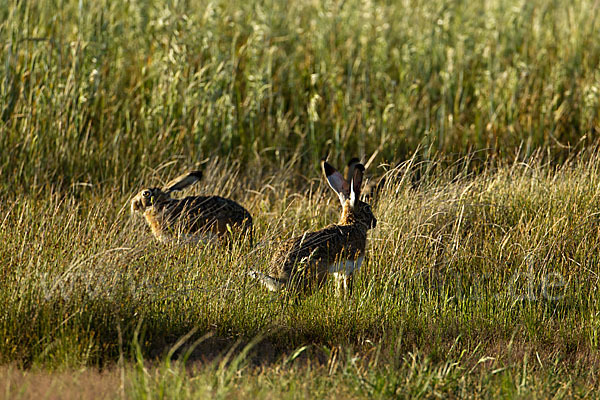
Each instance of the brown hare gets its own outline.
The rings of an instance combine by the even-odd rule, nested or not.
[[[377,222],[369,204],[359,200],[363,180],[364,166],[356,159],[352,159],[348,165],[346,179],[333,167],[324,160],[321,164],[323,172],[328,183],[338,196],[342,207],[339,223],[330,225],[320,230],[287,240],[279,246],[270,264],[270,271],[269,275],[256,271],[250,271],[249,275],[259,280],[270,290],[275,291],[288,287],[308,294],[325,281],[328,273],[333,273],[336,278],[338,296],[343,285],[345,295],[352,292],[354,272],[358,271],[364,259],[367,235],[368,230],[375,227]]]
[[[165,242],[174,240],[193,243],[210,241],[215,239],[230,241],[232,235],[248,236],[252,244],[253,223],[251,216],[247,210],[233,200],[217,196],[189,196],[182,199],[174,199],[170,197],[172,192],[183,190],[201,179],[203,174],[199,171],[193,171],[175,178],[163,188],[148,188],[141,191],[131,200],[131,213],[139,212],[143,214],[155,237],[161,242]]]

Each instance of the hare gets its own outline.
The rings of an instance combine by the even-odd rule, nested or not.
[[[141,191],[131,200],[131,213],[139,212],[143,214],[155,237],[162,242],[182,239],[186,242],[196,243],[200,241],[207,242],[216,238],[229,241],[233,233],[248,235],[252,246],[253,221],[249,212],[235,201],[217,196],[189,196],[182,199],[174,199],[170,197],[171,192],[180,191],[200,180],[202,176],[201,171],[193,171],[176,178],[167,184],[164,189],[156,188],[148,188]]]
[[[326,179],[330,186],[338,196],[342,207],[339,223],[330,225],[318,231],[310,232],[283,242],[275,253],[271,263],[269,275],[256,271],[250,271],[249,275],[257,279],[271,291],[276,291],[285,287],[291,287],[305,293],[310,291],[324,283],[328,273],[334,273],[336,280],[336,291],[339,297],[342,284],[345,294],[352,294],[353,274],[360,269],[365,253],[367,231],[376,226],[377,221],[372,212],[370,205],[359,200],[364,170],[364,166],[355,158],[349,162],[346,172],[346,178],[326,161],[322,161],[321,166]]]

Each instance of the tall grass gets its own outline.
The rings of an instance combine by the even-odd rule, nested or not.
[[[0,6],[0,77],[1,114],[0,135],[0,173],[4,187],[12,183],[34,188],[48,181],[66,186],[78,182],[119,185],[128,188],[139,171],[181,157],[201,162],[207,155],[231,157],[249,165],[277,167],[297,157],[305,169],[327,153],[343,159],[358,154],[367,158],[375,154],[378,161],[400,162],[422,144],[424,160],[441,153],[451,161],[476,150],[485,150],[480,157],[513,158],[516,147],[522,145],[525,157],[544,145],[560,158],[592,141],[600,129],[600,45],[594,35],[598,28],[598,3],[590,0],[566,2],[527,1],[435,2],[329,1],[276,2],[188,1],[153,2],[67,1],[22,2],[11,0]]]
[[[14,382],[38,381],[38,369],[70,370],[100,367],[108,375],[99,377],[122,396],[211,397],[245,396],[336,397],[495,396],[583,396],[598,388],[599,166],[596,137],[600,129],[600,45],[597,39],[598,1],[580,0],[570,2],[520,1],[455,2],[315,1],[287,2],[177,1],[62,1],[28,2],[12,0],[0,4],[0,364],[0,379],[8,383],[3,392],[15,398]],[[370,195],[379,224],[369,235],[368,256],[348,302],[335,297],[332,285],[297,303],[267,292],[244,273],[250,268],[265,270],[278,241],[337,220],[338,203],[317,171],[318,160],[327,154],[334,165],[355,155],[370,161]],[[156,243],[141,220],[129,215],[128,200],[142,186],[159,185],[192,166],[203,169],[205,177],[191,192],[229,196],[250,209],[256,225],[256,247],[176,246]],[[96,379],[94,369],[79,382]]]
[[[190,342],[209,332],[213,337],[191,355],[196,360],[220,358],[237,342],[243,346],[260,337],[244,366],[278,365],[298,349],[309,346],[305,362],[322,366],[339,359],[340,368],[355,368],[356,382],[341,385],[340,390],[362,390],[371,393],[429,388],[433,378],[449,394],[466,389],[457,382],[467,378],[467,386],[485,381],[485,391],[521,390],[512,386],[517,375],[526,381],[531,373],[530,391],[554,394],[556,380],[569,379],[580,390],[597,386],[598,336],[598,230],[599,158],[593,152],[558,169],[535,161],[511,164],[476,175],[459,178],[454,170],[432,175],[413,188],[409,163],[391,170],[373,202],[379,226],[370,233],[368,260],[357,276],[355,291],[348,302],[335,297],[333,284],[297,303],[268,292],[244,273],[250,268],[265,269],[277,241],[335,220],[340,205],[318,175],[290,198],[290,188],[299,185],[284,172],[260,191],[247,191],[234,177],[229,195],[249,207],[255,217],[257,245],[250,253],[238,246],[229,250],[207,246],[178,247],[156,243],[140,220],[131,220],[126,208],[128,196],[108,188],[104,193],[88,193],[80,199],[50,191],[0,206],[1,273],[0,358],[18,365],[58,367],[111,366],[136,351],[142,361],[163,358],[180,338],[194,329]],[[231,174],[227,171],[209,178],[197,192],[219,192],[220,183]],[[169,378],[155,369],[157,377],[143,384],[152,388]],[[200,364],[200,375],[213,380],[208,364]],[[409,377],[421,370],[427,384]],[[469,375],[481,362],[486,365],[481,374]],[[266,375],[283,373],[267,369]],[[233,390],[230,382],[222,390]]]

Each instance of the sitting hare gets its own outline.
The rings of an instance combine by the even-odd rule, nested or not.
[[[325,280],[328,273],[335,273],[338,296],[343,283],[345,293],[351,293],[353,273],[359,270],[364,258],[368,230],[375,227],[377,222],[372,212],[370,205],[359,200],[361,187],[363,180],[364,166],[356,159],[352,159],[348,165],[346,179],[333,167],[324,160],[321,164],[326,180],[338,196],[342,207],[339,223],[330,225],[320,230],[287,240],[280,245],[271,262],[269,275],[256,271],[250,271],[249,275],[259,280],[270,290],[275,291],[285,287],[290,287],[306,293],[321,285]]]
[[[247,234],[252,244],[253,221],[249,212],[235,201],[217,196],[189,196],[182,199],[174,199],[170,197],[171,192],[180,191],[200,180],[202,176],[201,171],[193,171],[179,177],[168,183],[164,189],[156,188],[148,188],[141,191],[131,200],[131,213],[139,212],[143,214],[155,237],[163,243],[174,239],[182,239],[186,242],[196,243],[199,241],[206,242],[215,238],[229,240],[232,234],[243,236]]]

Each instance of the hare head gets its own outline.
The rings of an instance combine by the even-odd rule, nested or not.
[[[373,214],[370,205],[360,200],[361,189],[363,181],[364,167],[357,158],[353,158],[348,164],[346,168],[346,178],[332,166],[324,160],[321,163],[324,175],[329,185],[338,196],[342,206],[342,214],[340,220],[340,225],[347,225],[355,223],[361,225],[366,230],[376,227],[377,220]]]
[[[150,207],[166,203],[171,199],[171,192],[180,191],[184,189],[198,181],[202,178],[202,173],[199,171],[192,171],[176,178],[167,184],[163,189],[154,187],[155,188],[146,188],[139,192],[131,201],[131,212],[143,212]]]

